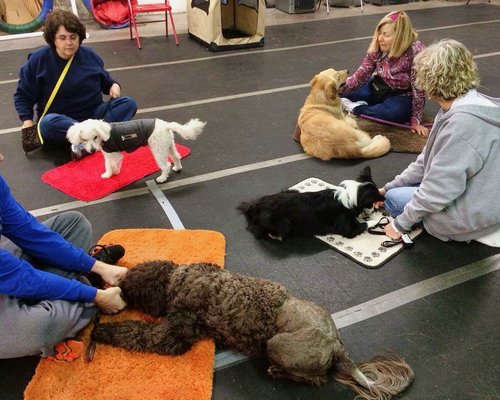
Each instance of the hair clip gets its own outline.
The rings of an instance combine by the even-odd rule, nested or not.
[[[395,22],[397,20],[401,13],[399,12],[395,12],[391,14],[390,13],[389,17],[391,20]]]

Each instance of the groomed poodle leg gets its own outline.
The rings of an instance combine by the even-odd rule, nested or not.
[[[331,346],[326,346],[322,339],[322,334],[317,328],[305,328],[295,332],[288,332],[277,334],[267,341],[267,350],[268,358],[272,363],[267,372],[274,378],[284,378],[296,381],[318,386],[326,382],[326,372],[330,366],[332,358],[331,350]]]
[[[163,321],[160,323],[152,323],[132,320],[116,323],[97,324],[92,333],[92,338],[97,342],[104,343],[134,351],[155,353],[165,355],[179,355],[184,353],[190,349],[195,342],[206,336],[202,330],[195,324],[189,324],[189,317],[184,326],[179,326],[168,321]]]

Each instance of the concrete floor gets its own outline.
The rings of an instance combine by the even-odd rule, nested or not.
[[[195,116],[208,122],[205,133],[195,142],[186,143],[194,152],[184,161],[182,174],[174,174],[161,188],[187,229],[208,229],[222,232],[227,240],[226,269],[281,282],[296,296],[313,301],[335,315],[359,305],[372,309],[381,296],[389,295],[393,306],[389,311],[343,325],[339,331],[353,359],[361,362],[386,349],[402,354],[415,370],[416,381],[400,398],[418,400],[491,400],[500,398],[498,375],[498,292],[500,260],[499,251],[476,243],[445,243],[424,234],[411,250],[404,251],[377,270],[366,270],[315,239],[298,239],[280,244],[256,241],[244,228],[244,221],[234,210],[238,202],[277,191],[312,176],[334,183],[354,176],[366,165],[371,165],[376,183],[383,184],[416,158],[416,154],[390,153],[376,160],[324,161],[300,158],[301,148],[290,139],[298,111],[308,92],[307,84],[314,74],[327,67],[356,69],[364,53],[375,26],[382,16],[395,8],[408,10],[421,39],[427,44],[447,36],[464,42],[476,56],[482,80],[480,91],[497,97],[500,90],[500,40],[499,1],[463,3],[431,0],[394,6],[366,6],[362,14],[359,8],[332,8],[328,16],[324,7],[312,14],[290,15],[275,9],[267,9],[265,47],[212,54],[186,36],[186,15],[174,15],[180,38],[180,47],[163,37],[163,27],[151,23],[139,28],[144,37],[142,51],[128,37],[128,30],[102,30],[90,22],[88,45],[100,54],[114,77],[122,84],[124,94],[136,97],[140,108],[137,117],[185,121]],[[41,38],[0,40],[0,102],[3,111],[0,117],[0,151],[6,158],[0,169],[20,203],[42,220],[66,208],[82,211],[93,224],[95,241],[107,231],[122,228],[169,228],[173,226],[152,194],[144,188],[149,176],[100,201],[80,203],[40,181],[40,174],[68,160],[67,149],[56,152],[38,151],[26,157],[21,151],[18,120],[12,102],[17,74],[30,49],[43,44]],[[233,364],[215,363],[213,399],[352,399],[354,394],[332,381],[319,389],[267,377],[267,360],[261,358]],[[36,356],[10,360],[0,360],[0,400],[19,400],[38,363]],[[425,112],[433,114],[438,109],[429,102]]]

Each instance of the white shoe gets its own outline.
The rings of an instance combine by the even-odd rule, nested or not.
[[[354,108],[355,108],[361,105],[368,105],[368,103],[364,101],[360,101],[354,102],[350,100],[347,98],[341,98],[341,101],[343,109],[348,112],[352,112]]]

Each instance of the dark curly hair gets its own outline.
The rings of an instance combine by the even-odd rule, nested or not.
[[[44,40],[53,48],[55,48],[55,36],[60,26],[63,26],[69,32],[78,34],[80,46],[86,36],[86,28],[80,21],[76,15],[71,12],[59,9],[51,12],[46,19],[44,29]]]

